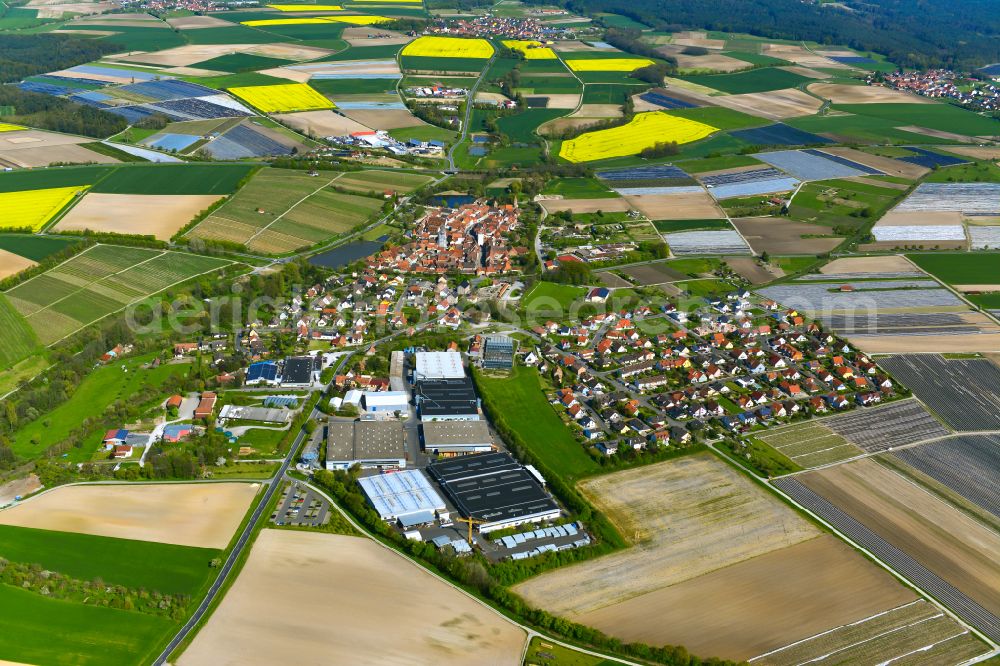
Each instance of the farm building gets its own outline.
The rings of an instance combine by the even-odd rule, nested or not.
[[[281,385],[287,387],[298,387],[307,388],[311,386],[316,378],[315,376],[318,372],[317,359],[311,356],[306,356],[302,357],[290,357],[285,360],[281,380]]]
[[[449,518],[445,503],[420,470],[405,470],[390,474],[380,474],[359,479],[359,484],[370,502],[384,521],[397,521],[405,528],[432,522],[438,517],[445,521]]]
[[[292,413],[291,411],[283,409],[271,408],[264,408],[229,405],[224,405],[221,409],[219,415],[219,420],[241,420],[280,424],[287,423]]]
[[[212,415],[217,398],[217,394],[213,392],[206,392],[202,393],[200,401],[194,412],[194,418],[207,418]]]
[[[402,424],[397,421],[355,421],[330,423],[327,428],[326,470],[345,470],[357,464],[364,468],[394,469],[406,467],[405,438]]]
[[[482,368],[490,370],[505,370],[513,368],[515,345],[514,340],[506,336],[487,336],[485,339],[482,360]]]
[[[435,421],[422,424],[423,439],[425,451],[435,453],[443,457],[448,457],[476,453],[490,452],[494,450],[493,440],[488,426],[485,421]]]
[[[106,432],[102,442],[106,450],[110,450],[115,446],[124,444],[127,440],[129,433],[129,431],[125,429],[113,429]]]
[[[422,422],[451,420],[468,421],[480,420],[479,409],[479,400],[471,379],[464,377],[460,379],[423,380],[417,383],[415,390],[415,400]]]
[[[456,352],[416,352],[416,368],[414,374],[414,382],[437,379],[459,379],[465,377],[465,370],[462,363],[461,353]]]
[[[248,385],[275,385],[279,383],[278,366],[274,361],[263,361],[252,363],[248,368],[245,383]]]
[[[560,514],[559,507],[543,487],[539,475],[521,465],[507,452],[495,452],[452,458],[430,464],[427,471],[440,485],[463,516],[485,521],[477,527],[483,533],[529,523],[536,523],[557,518]]]
[[[175,409],[179,409],[182,404],[183,400],[182,396],[178,395],[173,395],[165,402],[165,407],[168,409],[174,408]]]
[[[193,428],[191,425],[183,424],[171,424],[165,426],[163,430],[162,439],[165,442],[174,443],[178,442],[188,436],[193,432]]]
[[[403,414],[407,414],[409,407],[409,394],[405,391],[385,391],[383,392],[364,392],[362,399],[362,403],[366,411],[378,413],[390,413],[399,412]]]

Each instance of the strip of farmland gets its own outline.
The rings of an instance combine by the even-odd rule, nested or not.
[[[814,513],[922,589],[943,603],[964,620],[995,641],[1000,640],[1000,618],[939,577],[906,553],[891,544],[857,520],[802,484],[797,478],[786,477],[772,481],[774,485],[800,504]]]
[[[832,417],[823,421],[828,428],[869,453],[876,452],[948,435],[948,431],[916,400],[906,400],[885,405],[870,409],[860,410]]]

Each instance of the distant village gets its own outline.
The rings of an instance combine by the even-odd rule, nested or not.
[[[885,73],[880,76],[881,84],[894,89],[908,91],[925,97],[948,99],[974,110],[994,112],[1000,111],[1000,83],[975,81],[953,71],[945,69],[933,69],[921,72]],[[879,81],[875,74],[870,74],[865,81],[870,85],[878,85]]]

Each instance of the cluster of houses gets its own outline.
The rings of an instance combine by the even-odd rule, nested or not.
[[[325,137],[327,141],[339,145],[367,149],[384,150],[395,155],[438,156],[444,151],[445,143],[437,140],[422,141],[417,139],[411,139],[404,142],[393,138],[386,130],[366,130],[354,132],[348,135]]]
[[[462,273],[470,275],[489,276],[512,272],[515,258],[528,253],[527,249],[508,246],[508,235],[520,226],[517,208],[512,205],[492,206],[482,201],[453,208],[429,208],[408,234],[411,239],[409,243],[387,249],[369,258],[368,263],[370,269],[376,272],[388,272],[426,274]]]
[[[793,310],[783,309],[774,301],[754,299],[747,291],[712,300],[692,315],[668,304],[658,313],[643,305],[633,311],[600,313],[573,325],[550,322],[533,328],[545,341],[544,350],[525,359],[551,375],[562,388],[552,398],[579,427],[580,435],[610,455],[622,440],[636,447],[689,442],[691,433],[712,424],[731,432],[743,432],[798,415],[811,415],[876,404],[895,396],[892,380],[878,369],[873,361]],[[646,335],[637,323],[653,318],[664,332]]]
[[[978,111],[1000,111],[1000,83],[992,82],[975,82],[951,70],[943,69],[933,69],[925,71],[899,72],[882,74],[882,84],[898,90],[905,90],[924,96],[935,98],[946,98]],[[867,82],[870,86],[876,83],[874,75],[868,75]]]
[[[564,27],[549,25],[542,23],[536,19],[493,15],[491,12],[474,18],[457,18],[429,28],[427,33],[482,37],[503,37],[508,39],[541,41],[557,39],[573,38],[571,31]]]
[[[451,99],[460,100],[468,95],[468,89],[439,85],[430,85],[432,86],[410,87],[403,89],[407,96],[423,99]]]

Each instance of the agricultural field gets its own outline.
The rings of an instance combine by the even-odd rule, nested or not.
[[[703,255],[747,255],[753,253],[741,235],[734,229],[724,230],[683,231],[664,234],[664,239],[670,247],[673,254],[680,256]]]
[[[17,274],[38,264],[34,261],[20,255],[0,249],[0,280]]]
[[[906,257],[929,273],[946,283],[953,286],[962,285],[987,285],[991,287],[1000,285],[1000,264],[997,260],[997,255],[989,253],[963,253],[959,254],[911,254]]]
[[[406,45],[399,54],[404,57],[475,59],[488,59],[493,55],[494,49],[488,41],[483,39],[465,39],[452,37],[434,36],[422,36]]]
[[[0,369],[6,369],[30,356],[40,348],[37,336],[25,320],[2,294],[0,294],[0,330],[4,330],[4,344],[0,346]],[[0,260],[5,259],[0,253]]]
[[[562,143],[559,156],[571,162],[583,162],[635,155],[659,142],[676,142],[680,144],[689,143],[706,137],[716,131],[715,127],[698,122],[675,117],[660,112],[638,113],[628,124],[615,128],[587,133]]]
[[[695,84],[730,94],[759,93],[796,87],[810,80],[809,78],[786,70],[774,68],[760,68],[737,73],[684,76],[684,80]]]
[[[798,151],[778,151],[754,154],[755,158],[782,170],[801,181],[811,181],[884,174],[880,171],[835,155],[831,155],[815,149],[806,149]]]
[[[631,72],[637,69],[654,64],[654,61],[644,58],[589,58],[585,59],[565,59],[565,63],[573,72]]]
[[[530,603],[568,619],[591,625],[623,640],[658,644],[682,644],[694,653],[744,660],[834,627],[912,601],[916,596],[830,535],[825,535],[736,471],[707,452],[661,463],[587,479],[578,487],[634,545],[628,550],[545,573],[513,588]],[[699,602],[712,598],[711,606]]]
[[[872,459],[863,459],[779,480],[773,483],[828,521],[946,605],[959,616],[995,640],[1000,633],[1000,574],[995,563],[995,554],[1000,546],[1000,535],[960,511],[954,506]]]
[[[115,194],[176,195],[224,195],[235,191],[242,180],[254,171],[257,167],[253,165],[215,164],[161,164],[145,166],[123,166],[115,168],[102,177],[89,191],[93,193]]]
[[[38,231],[71,202],[82,190],[78,187],[65,187],[15,192],[0,193],[0,209],[4,210],[0,223],[0,229],[28,229]]]
[[[54,232],[87,230],[120,234],[149,235],[161,240],[168,240],[199,213],[207,209],[220,199],[222,195],[137,195],[89,193],[52,227]]]
[[[812,468],[839,462],[862,455],[864,451],[850,443],[843,437],[835,433],[824,425],[824,421],[812,421],[807,423],[793,424],[777,427],[756,435],[757,439],[770,446],[803,468]]]
[[[491,413],[502,414],[510,427],[518,432],[530,432],[533,436],[525,440],[533,453],[549,469],[563,478],[569,480],[591,473],[599,469],[598,465],[585,451],[582,445],[576,441],[549,403],[543,392],[537,369],[518,367],[512,377],[498,378],[477,376],[476,385],[486,407]]]
[[[336,187],[354,190],[361,192],[376,192],[380,194],[385,190],[390,190],[400,193],[408,193],[432,181],[432,176],[402,171],[367,170],[367,171],[348,172],[339,177],[336,182]]]
[[[328,109],[335,108],[334,104],[306,83],[293,83],[273,85],[234,87],[227,89],[231,94],[245,101],[252,106],[266,113],[276,113]]]
[[[949,431],[918,401],[911,399],[891,403],[871,408],[859,409],[822,420],[823,426],[870,454],[948,435]]]
[[[219,663],[227,660],[307,663],[326,660],[332,653],[350,663],[362,663],[379,654],[379,661],[406,663],[465,664],[472,653],[483,663],[518,666],[527,635],[500,615],[435,578],[394,551],[366,538],[339,535],[267,529],[259,534],[241,574],[214,613],[176,663],[182,666]],[[324,622],[302,624],[302,616],[322,615]],[[329,604],[334,596],[343,603]],[[326,574],[316,578],[317,567]],[[306,560],[315,566],[300,566]],[[285,640],[294,633],[295,641]]]
[[[702,172],[697,175],[698,180],[707,188],[712,196],[718,200],[787,191],[795,189],[799,182],[778,169],[767,167],[758,169],[756,160],[752,165],[733,167],[725,167],[721,169]]]
[[[209,484],[134,484],[87,486],[64,486],[37,496],[29,501],[0,512],[0,525],[32,528],[201,548],[223,549],[227,547],[259,489],[259,483],[213,483]]]
[[[948,359],[936,354],[890,356],[879,360],[879,365],[907,387],[943,421],[956,431],[1000,430],[1000,368],[989,359]]]
[[[0,233],[0,249],[33,261],[38,262],[55,253],[61,251],[78,242],[78,240],[70,238],[47,237],[24,234],[6,234]]]
[[[550,48],[544,47],[539,41],[523,40],[503,40],[503,45],[524,55],[526,60],[553,60],[557,59],[555,52]]]
[[[830,235],[829,229],[795,221],[782,217],[751,217],[747,218],[734,218],[732,222],[752,248],[755,253],[760,254],[766,252],[771,255],[798,255],[803,254],[816,255],[832,251],[844,241],[843,237]]]
[[[4,293],[7,299],[19,313],[25,317],[43,344],[50,344],[126,306],[188,279],[227,266],[229,261],[182,253],[104,245],[93,247],[52,269],[20,284]]]
[[[327,172],[313,178],[303,171],[267,169],[260,172],[234,196],[188,233],[189,237],[245,244],[252,251],[279,254],[315,244],[346,232],[367,221],[382,208],[383,199],[336,192],[338,179],[346,176],[345,188],[356,191],[382,191],[389,186],[378,180],[393,180],[406,183],[423,182],[423,178],[407,174],[385,177],[378,175],[362,176],[363,173],[386,174],[390,172]]]

